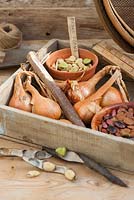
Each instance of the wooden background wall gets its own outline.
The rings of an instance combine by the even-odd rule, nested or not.
[[[66,16],[75,16],[77,21],[77,25],[78,39],[102,38],[108,38],[109,36],[104,30],[99,20],[95,7],[93,0],[0,0],[0,23],[4,21],[4,22],[8,22],[16,24],[20,29],[23,33],[23,39],[48,39],[53,38],[68,39],[67,23]]]

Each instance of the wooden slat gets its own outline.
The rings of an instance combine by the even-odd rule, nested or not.
[[[64,0],[22,0],[24,1],[20,0],[10,0],[6,1],[4,0],[0,0],[1,6],[2,7],[17,7],[15,6],[28,7],[26,6],[31,7],[81,7],[94,6],[94,4],[93,0],[66,0],[68,1]]]
[[[0,105],[0,112],[1,126],[0,128],[1,134],[5,134],[7,136],[11,137],[28,142],[37,144],[44,145],[55,148],[59,146],[65,146],[72,150],[80,152],[88,155],[96,160],[101,163],[109,166],[116,167],[119,169],[127,171],[134,173],[133,164],[134,166],[134,142],[130,140],[126,139],[103,134],[93,130],[72,125],[64,124],[57,121],[33,114],[5,106]]]
[[[134,79],[134,60],[123,54],[115,48],[111,46],[111,44],[106,41],[103,41],[99,43],[94,46],[93,49],[106,60],[112,64],[120,66],[120,67],[122,70],[124,72],[130,77],[133,79]]]
[[[1,70],[0,71],[0,85],[8,79],[17,69],[16,67],[12,67],[11,69]]]
[[[75,16],[76,20],[78,39],[87,39],[96,37],[97,38],[108,38],[108,35],[104,30],[101,24],[100,23],[98,16],[96,12],[95,7],[92,7],[91,9],[87,7],[83,8],[75,8],[71,7],[63,8],[42,8],[44,7],[38,8],[20,8],[16,7],[18,8],[0,8],[0,22],[5,21],[10,23],[14,23],[23,33],[23,38],[26,39],[47,39],[54,38],[67,39],[69,38],[67,28],[67,16]]]
[[[9,99],[10,98],[12,93],[14,80],[16,76],[18,73],[19,72],[23,70],[19,68],[14,74],[13,73],[11,77],[9,77],[9,79],[4,82],[4,84],[0,87],[0,91],[2,95],[3,94],[1,97],[0,102],[0,104],[7,104]]]
[[[26,7],[44,7],[90,7],[94,6],[94,1],[92,0],[60,0],[0,0],[0,7],[19,7],[17,6]],[[115,7],[118,8],[122,7],[122,8],[126,7],[126,1],[119,0],[118,2],[117,0],[113,2]],[[129,1],[127,1],[127,8],[131,8],[133,5],[133,0]]]

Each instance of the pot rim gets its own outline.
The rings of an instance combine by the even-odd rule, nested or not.
[[[98,125],[99,127],[100,123],[97,124],[98,121],[99,123],[102,119],[102,117],[105,117],[103,116],[107,114],[111,112],[110,111],[114,110],[112,109],[118,109],[116,108],[126,106],[130,107],[133,107],[134,109],[134,101],[129,101],[131,102],[126,102],[122,103],[114,104],[110,106],[105,107],[100,110],[100,112],[96,113],[93,117],[91,123],[91,127],[93,130],[97,130],[98,132]]]
[[[49,56],[46,62],[47,67],[53,71],[57,73],[58,72],[60,74],[65,74],[63,73],[67,74],[65,73],[70,74],[77,74],[75,75],[79,74],[83,74],[83,73],[91,70],[98,65],[98,62],[99,60],[97,55],[91,51],[87,49],[80,48],[77,50],[84,51],[82,50],[89,52],[93,55],[95,59],[92,61],[94,62],[92,66],[90,67],[89,68],[89,69],[76,72],[70,72],[57,70],[55,69],[51,66],[47,64],[48,61],[51,57],[52,56],[56,53],[62,51],[60,52],[70,50],[71,53],[71,49],[69,48],[65,48],[63,49],[57,50],[55,51],[51,54]]]

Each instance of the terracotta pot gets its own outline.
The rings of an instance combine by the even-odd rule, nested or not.
[[[104,116],[111,113],[113,109],[118,109],[120,107],[127,106],[128,108],[130,107],[134,108],[134,102],[128,102],[130,103],[126,103],[114,104],[114,105],[103,108],[100,112],[96,113],[92,119],[91,124],[91,128],[95,130],[98,130],[98,128],[101,123]]]
[[[56,59],[62,58],[64,59],[69,57],[70,55],[71,57],[71,52],[70,48],[66,48],[54,52],[50,55],[46,62],[48,72],[51,74],[54,79],[63,80],[67,80],[67,79],[71,80],[75,80],[81,76],[83,75],[81,81],[85,81],[92,77],[95,73],[96,67],[98,63],[98,57],[93,53],[88,50],[83,49],[79,49],[79,52],[80,58],[88,58],[92,59],[93,63],[93,64],[88,70],[84,71],[74,72],[69,72],[56,70],[51,66],[58,60]],[[83,74],[84,72],[84,76]]]

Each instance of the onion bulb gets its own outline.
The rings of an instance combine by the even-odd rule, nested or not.
[[[108,90],[103,96],[100,104],[102,108],[103,107],[110,106],[111,105],[121,103],[123,102],[121,94],[118,89],[117,89],[114,87],[110,87]]]
[[[32,111],[31,99],[31,95],[26,92],[23,87],[22,81],[21,80],[21,76],[24,75],[24,72],[19,72],[21,73],[18,73],[15,79],[14,87],[13,92],[13,94],[9,102],[9,106],[20,109],[21,110],[27,111],[30,112]]]
[[[32,86],[29,80],[27,80],[25,88],[26,86],[26,91],[30,92],[32,96],[31,104],[32,106],[32,113],[38,114],[49,118],[55,119],[59,119],[61,115],[61,109],[59,105],[54,100],[41,96],[37,90]]]
[[[107,66],[106,66],[95,74],[94,76],[87,81],[84,82],[70,81],[70,88],[67,93],[67,95],[69,99],[73,104],[79,102],[77,101],[81,101],[93,94],[96,90],[95,88],[97,83],[107,74],[113,69],[114,70],[118,69],[120,67],[116,66],[109,65]]]
[[[120,70],[117,69],[109,80],[103,85],[94,93],[85,99],[76,103],[74,106],[75,109],[78,114],[85,124],[89,124],[91,120],[94,115],[95,114],[100,111],[102,107],[101,107],[100,103],[102,100],[103,96],[109,89],[113,84],[120,76],[121,74]]]

